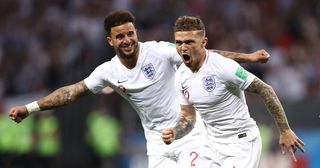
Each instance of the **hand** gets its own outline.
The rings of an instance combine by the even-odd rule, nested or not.
[[[162,132],[162,136],[161,134],[162,139],[164,142],[164,143],[168,145],[172,143],[175,139],[175,130],[172,128],[166,128],[168,129],[164,129]]]
[[[267,52],[263,49],[261,49],[255,52],[250,54],[250,58],[252,62],[257,63],[266,63],[268,61],[270,56],[268,52]]]
[[[12,120],[18,123],[19,123],[24,119],[29,116],[29,112],[28,112],[26,107],[24,106],[18,106],[11,108],[11,109],[9,113],[9,117],[10,116]]]
[[[302,140],[299,139],[291,129],[289,129],[284,132],[280,133],[280,138],[279,142],[282,154],[285,154],[285,149],[287,149],[289,151],[292,158],[295,162],[297,161],[294,153],[296,152],[297,148],[298,148],[303,152],[305,152],[304,147],[303,149],[304,144]]]

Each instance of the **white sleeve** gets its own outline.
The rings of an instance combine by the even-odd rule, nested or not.
[[[255,77],[254,75],[243,68],[243,67],[233,60],[225,58],[222,58],[222,62],[220,62],[219,70],[220,74],[219,76],[227,82],[227,84],[230,84],[239,88],[242,90],[244,90],[251,84]]]
[[[173,43],[161,41],[159,43],[159,48],[160,48],[162,53],[165,53],[160,56],[168,57],[165,59],[167,59],[172,63],[170,64],[177,65],[181,65],[182,63],[182,59],[176,50],[175,44]]]
[[[95,69],[85,80],[84,78],[84,82],[88,89],[92,91],[94,94],[98,93],[104,88],[107,86],[109,86],[109,83],[106,77],[108,76],[108,72],[106,71],[108,68],[109,62],[105,62],[107,63],[102,64]]]

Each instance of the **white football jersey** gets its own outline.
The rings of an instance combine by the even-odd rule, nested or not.
[[[202,66],[198,72],[194,73],[187,67],[184,64],[180,66],[176,74],[176,87],[180,95],[181,104],[188,105],[193,105],[200,114],[206,126],[209,137],[218,142],[236,142],[240,139],[250,140],[254,138],[258,135],[256,123],[250,116],[245,98],[244,91],[251,83],[255,77],[255,76],[244,69],[236,62],[230,59],[228,59],[216,53],[206,50],[207,56]]]
[[[180,107],[178,99],[178,94],[174,86],[174,78],[177,65],[180,65],[182,62],[181,58],[176,51],[175,45],[173,43],[152,41],[143,43],[139,42],[140,47],[140,51],[136,66],[132,69],[128,69],[122,64],[117,56],[113,57],[110,61],[104,63],[97,67],[84,81],[87,87],[94,93],[100,92],[104,87],[109,86],[112,88],[127,100],[137,112],[141,120],[145,132],[145,136],[147,140],[147,144],[148,154],[160,155],[171,145],[165,145],[161,138],[161,132],[164,128],[173,127],[176,123],[179,117]]]

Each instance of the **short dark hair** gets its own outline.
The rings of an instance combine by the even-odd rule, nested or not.
[[[202,31],[204,35],[205,33],[205,28],[204,24],[200,18],[201,17],[189,16],[181,16],[176,20],[174,28],[174,32],[183,31]]]
[[[126,23],[131,22],[135,25],[135,19],[134,15],[130,12],[126,10],[115,10],[106,15],[106,16],[104,20],[104,28],[108,35],[110,35],[111,29],[113,27],[121,25]]]

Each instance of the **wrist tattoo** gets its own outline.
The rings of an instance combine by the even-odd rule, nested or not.
[[[191,120],[186,119],[185,117],[181,117],[177,124],[176,124],[175,128],[176,134],[175,139],[179,139],[188,134],[192,130],[194,126],[194,122]]]

